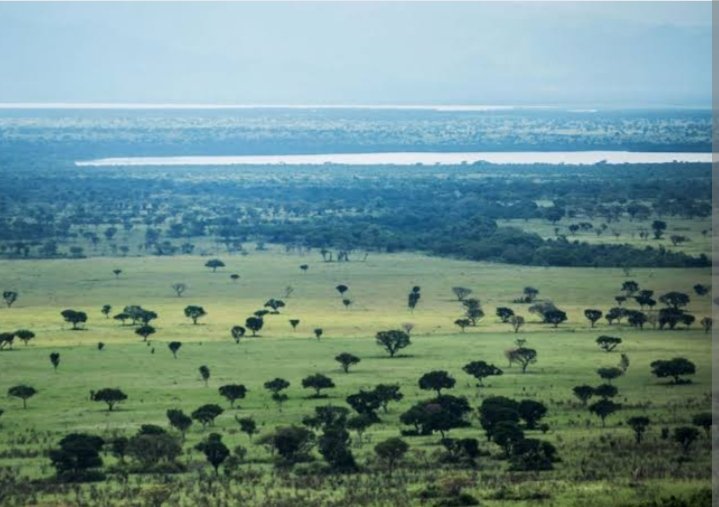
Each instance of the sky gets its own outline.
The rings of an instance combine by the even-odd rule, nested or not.
[[[0,3],[0,102],[212,103],[237,104],[441,104],[673,106],[711,106],[711,2],[529,2],[525,3],[457,2],[364,2],[294,2],[251,3]]]

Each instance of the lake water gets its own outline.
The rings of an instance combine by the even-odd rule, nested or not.
[[[184,156],[107,158],[81,161],[76,162],[76,166],[189,166],[210,165],[214,166],[231,165],[316,165],[329,164],[352,165],[435,165],[440,164],[453,165],[483,161],[498,164],[568,164],[585,165],[603,162],[610,164],[635,163],[702,162],[711,163],[711,153],[689,153],[606,151],[576,151],[572,152],[401,152],[375,153],[346,153],[303,155],[254,155],[232,156]]]

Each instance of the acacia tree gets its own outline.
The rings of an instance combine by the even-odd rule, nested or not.
[[[472,290],[468,288],[458,286],[452,288],[452,291],[459,302],[463,300],[472,293]]]
[[[109,318],[109,314],[111,313],[112,307],[112,306],[108,304],[104,304],[101,309],[101,313],[107,318]]]
[[[420,389],[427,390],[432,390],[436,391],[438,397],[441,396],[441,389],[450,389],[454,387],[456,380],[450,376],[448,372],[441,370],[436,370],[423,374],[420,378],[418,382]]]
[[[515,333],[518,333],[519,329],[525,324],[525,320],[523,316],[518,315],[514,315],[510,317],[509,322],[513,328]]]
[[[148,337],[156,332],[156,329],[152,326],[148,324],[139,327],[135,329],[135,333],[143,338],[143,341],[147,341]]]
[[[478,387],[483,386],[483,379],[492,376],[498,376],[503,374],[502,370],[494,365],[483,361],[473,361],[463,366],[463,371],[472,376],[478,381]]]
[[[177,353],[181,347],[182,346],[182,342],[177,341],[173,341],[168,344],[169,349],[172,353],[174,358],[176,359],[177,357]]]
[[[27,400],[37,394],[37,391],[34,387],[22,384],[10,387],[7,392],[8,396],[17,398],[22,399],[24,409],[28,408],[27,407]]]
[[[25,346],[27,346],[29,341],[35,337],[35,335],[32,331],[24,329],[20,329],[20,330],[15,331],[14,336],[15,336],[24,342]]]
[[[567,315],[564,311],[557,309],[553,309],[544,313],[543,316],[545,322],[552,324],[554,328],[557,328],[559,324],[567,320]]]
[[[105,478],[104,474],[97,470],[103,463],[100,452],[105,442],[101,437],[82,433],[71,433],[62,438],[59,443],[59,448],[51,449],[48,455],[52,464],[56,471],[58,480],[64,482],[77,482],[97,480],[101,480]]]
[[[528,399],[526,400],[521,400],[518,405],[518,413],[521,419],[525,420],[526,428],[529,429],[535,429],[538,421],[546,415],[547,411],[547,407],[542,403],[535,400]]]
[[[185,316],[191,319],[194,325],[196,325],[198,320],[206,315],[206,312],[203,307],[195,305],[188,305],[184,310]]]
[[[350,353],[343,352],[339,354],[335,357],[335,360],[340,363],[342,369],[345,373],[349,373],[349,367],[356,364],[360,363],[360,358]]]
[[[521,346],[510,351],[510,358],[512,362],[518,362],[522,368],[522,372],[525,373],[529,365],[535,363],[537,360],[537,351],[534,349],[528,348]]]
[[[342,296],[343,297],[345,293],[349,290],[349,287],[347,285],[343,284],[340,284],[335,287],[335,289],[339,292],[340,296]]]
[[[573,394],[581,401],[582,405],[586,406],[588,401],[595,393],[594,388],[588,385],[581,385],[573,387]]]
[[[276,378],[266,382],[264,384],[265,389],[267,389],[272,393],[271,397],[278,405],[281,411],[282,403],[288,399],[288,396],[281,392],[290,386],[290,382],[284,379],[280,378]]]
[[[212,272],[217,272],[215,271],[219,268],[225,267],[225,266],[224,262],[219,259],[210,259],[205,263],[205,267],[212,269]]]
[[[255,337],[257,336],[257,332],[261,330],[264,324],[264,320],[260,317],[256,316],[252,316],[247,318],[245,323],[246,327],[252,331],[252,336]]]
[[[619,368],[615,367],[603,367],[598,369],[597,368],[597,373],[600,377],[606,381],[611,384],[611,381],[623,375],[623,370]]]
[[[650,423],[650,419],[645,416],[634,416],[627,419],[627,424],[631,427],[634,432],[636,444],[640,444],[642,440],[643,436],[647,429]]]
[[[496,310],[496,314],[500,319],[502,323],[508,323],[510,318],[514,315],[514,311],[510,308],[506,307],[498,307]]]
[[[104,402],[108,405],[108,412],[113,411],[115,405],[118,403],[127,399],[127,395],[122,391],[116,388],[104,388],[94,392],[93,397],[92,396],[93,401]]]
[[[600,320],[603,314],[601,310],[595,309],[585,309],[584,314],[586,318],[590,321],[590,325],[593,329],[597,321]]]
[[[602,427],[605,427],[605,419],[620,409],[621,405],[614,402],[607,398],[603,398],[589,406],[589,411],[597,416],[601,419],[602,423]]]
[[[401,330],[391,330],[387,331],[381,331],[376,333],[376,343],[384,348],[389,353],[390,357],[394,357],[398,351],[411,345],[411,341],[409,335],[405,332]]]
[[[177,297],[181,297],[183,293],[187,290],[187,285],[184,283],[179,282],[172,284],[172,288],[175,293],[176,293]]]
[[[384,463],[387,470],[388,477],[391,477],[397,465],[405,455],[409,449],[409,445],[403,440],[397,437],[392,437],[379,443],[375,446],[374,450],[379,459]]]
[[[388,404],[392,401],[401,401],[403,398],[403,394],[401,393],[399,384],[379,384],[373,389],[372,393],[379,403],[382,408],[384,413],[388,413]]]
[[[66,309],[61,312],[61,315],[65,321],[72,324],[72,330],[77,330],[80,328],[78,326],[85,323],[87,320],[87,315],[85,312],[72,310],[73,309]]]
[[[253,435],[258,432],[257,427],[255,420],[251,417],[245,417],[241,418],[235,414],[235,420],[240,426],[240,431],[248,435],[249,439],[251,440]]]
[[[653,361],[650,365],[653,374],[659,378],[673,377],[672,383],[675,384],[685,383],[689,382],[688,380],[679,378],[682,376],[695,374],[696,370],[694,363],[685,358],[679,357],[669,360],[659,360]]]
[[[478,321],[482,319],[485,315],[479,300],[475,298],[471,298],[462,300],[462,304],[465,309],[465,316],[470,322],[470,326],[476,326]]]
[[[166,413],[168,419],[171,426],[180,431],[183,441],[185,438],[185,434],[192,424],[192,418],[179,409],[169,409]]]
[[[293,331],[295,331],[300,322],[300,320],[298,319],[290,319],[289,322],[291,326]]]
[[[225,411],[219,405],[213,404],[206,404],[201,406],[197,409],[191,413],[192,419],[197,421],[202,424],[203,429],[208,425],[214,425],[214,420]]]
[[[236,344],[239,344],[241,339],[245,334],[246,330],[244,327],[240,326],[233,326],[231,329],[231,335],[234,340]]]
[[[3,291],[3,298],[8,308],[9,308],[17,301],[18,297],[19,297],[18,292],[9,290],[7,291]]]
[[[49,355],[50,361],[51,363],[55,371],[56,371],[60,363],[60,354],[57,352],[53,352]]]
[[[688,305],[690,301],[690,297],[687,294],[675,291],[670,292],[660,296],[659,301],[672,309],[677,310]]]
[[[245,398],[247,392],[247,388],[241,384],[227,384],[229,385],[224,385],[219,388],[220,395],[227,399],[230,403],[231,407],[234,408],[236,400]]]
[[[229,449],[222,443],[221,435],[212,432],[207,438],[207,439],[197,444],[195,448],[203,453],[213,468],[217,477],[219,474],[219,467],[226,459],[230,453]]]
[[[321,390],[324,389],[334,388],[335,386],[334,382],[328,377],[320,373],[318,373],[305,377],[302,381],[302,387],[305,388],[315,389],[315,394],[311,397],[318,398],[322,397]]]
[[[461,328],[461,330],[464,334],[466,327],[467,327],[471,325],[471,321],[465,318],[461,318],[454,321],[454,324]]]
[[[205,386],[207,386],[209,378],[210,378],[210,369],[205,365],[203,365],[198,368],[202,381],[204,382]]]
[[[710,317],[705,317],[701,319],[700,323],[702,327],[704,330],[705,334],[707,334],[711,331],[713,324],[713,319]]]
[[[614,350],[618,345],[622,343],[622,339],[617,337],[605,336],[604,335],[597,338],[596,342],[601,349],[606,352],[610,352]]]
[[[314,331],[315,336],[317,340],[321,340],[320,339],[323,333],[323,329],[321,328],[315,328]]]

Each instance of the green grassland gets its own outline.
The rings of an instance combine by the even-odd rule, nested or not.
[[[626,506],[672,494],[682,496],[710,486],[711,443],[703,434],[686,460],[675,442],[660,438],[660,428],[690,424],[692,414],[711,410],[711,338],[695,324],[690,330],[663,331],[607,325],[604,319],[592,330],[582,313],[589,306],[607,311],[624,280],[631,279],[658,295],[675,289],[692,295],[688,309],[699,319],[711,315],[710,296],[697,297],[690,288],[697,283],[711,284],[710,269],[616,269],[525,267],[451,260],[411,254],[371,254],[365,262],[323,263],[318,252],[300,256],[273,249],[222,258],[228,267],[213,273],[204,267],[206,257],[143,257],[10,261],[0,262],[0,288],[17,290],[21,295],[12,308],[0,308],[0,331],[28,328],[38,335],[27,347],[17,340],[12,351],[0,351],[0,393],[21,382],[35,386],[39,391],[23,411],[20,399],[0,399],[0,476],[47,478],[54,473],[43,453],[68,432],[83,431],[103,435],[132,434],[144,423],[167,425],[165,410],[178,407],[189,413],[203,403],[218,403],[226,409],[214,425],[230,448],[243,444],[249,453],[238,474],[244,479],[221,484],[208,481],[209,467],[192,445],[209,433],[193,424],[181,460],[191,466],[189,472],[176,476],[138,476],[50,492],[40,488],[26,496],[5,496],[6,505],[74,505],[89,504],[152,505],[153,491],[169,494],[166,505],[417,505],[419,492],[429,485],[461,476],[482,505],[535,505],[541,497],[546,505]],[[405,466],[389,481],[371,462],[373,444],[400,433],[399,415],[417,401],[432,397],[416,385],[421,373],[444,368],[458,380],[451,394],[467,396],[474,408],[488,395],[538,399],[548,405],[548,433],[529,432],[556,445],[562,461],[549,473],[508,473],[498,447],[487,442],[474,412],[471,427],[452,431],[452,436],[477,437],[489,455],[480,458],[478,470],[459,470],[434,465],[438,436],[406,438],[411,447]],[[269,453],[240,433],[234,415],[255,417],[263,435],[277,425],[297,424],[319,404],[345,405],[345,396],[380,383],[400,383],[404,395],[353,450],[366,471],[353,476],[313,477],[273,472]],[[617,365],[622,351],[632,362],[626,374],[615,381],[624,410],[608,418],[606,428],[572,397],[571,387],[580,384],[598,385],[597,367]],[[112,304],[114,314],[130,303],[158,312],[155,333],[146,344],[127,326],[100,314],[102,304]],[[540,289],[540,299],[549,299],[568,313],[569,320],[555,330],[527,312],[527,305],[511,303],[528,284]],[[287,302],[280,315],[268,315],[259,336],[234,343],[228,332],[273,296]],[[652,360],[685,356],[698,366],[691,384],[672,386],[650,374]],[[463,313],[450,288],[466,286],[482,301],[486,317],[463,334],[453,323]],[[375,332],[413,322],[412,345],[392,360],[374,341]],[[538,351],[538,361],[524,374],[515,366],[508,369],[503,353],[519,335]],[[480,358],[504,368],[504,375],[490,379],[480,391],[461,367]],[[300,379],[317,371],[330,376],[337,386],[325,399],[309,399]],[[90,389],[119,386],[130,397],[110,414],[104,404],[89,401]],[[261,384],[277,376],[290,380],[289,398],[280,411]],[[528,320],[518,335],[493,315],[496,306],[509,306]],[[626,418],[641,413],[652,419],[645,443],[635,446]],[[233,410],[216,389],[227,383],[244,383],[250,392]],[[59,314],[67,308],[85,311],[90,316],[85,330],[72,331]],[[624,341],[616,352],[603,353],[593,341],[602,333],[621,337]],[[345,375],[333,359],[339,352],[351,352],[363,360]],[[203,305],[208,314],[196,325],[182,315],[187,304]],[[407,309],[407,292],[419,284],[422,296],[414,313]],[[353,304],[346,310],[334,286],[346,283]],[[200,364],[211,368],[210,384],[205,387],[198,374]],[[184,342],[175,360],[166,346],[172,339]],[[179,299],[170,288],[174,282],[186,283],[189,289]],[[61,354],[60,367],[54,372],[47,355],[55,350]],[[294,333],[287,321],[292,317],[302,321]],[[323,327],[324,335],[317,341],[311,330]],[[287,285],[295,289],[290,298],[284,297]],[[107,344],[102,352],[96,348],[98,340]],[[118,279],[112,275],[115,268],[124,270]],[[239,281],[231,281],[229,273],[239,273]],[[310,264],[307,272],[300,271],[299,264]]]

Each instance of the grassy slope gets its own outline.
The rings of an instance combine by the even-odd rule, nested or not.
[[[247,445],[246,436],[237,434],[233,414],[253,415],[264,429],[301,420],[316,404],[341,403],[346,395],[379,382],[401,382],[406,397],[370,432],[373,442],[398,433],[397,416],[416,401],[430,396],[416,387],[417,377],[432,369],[447,369],[459,380],[453,394],[467,395],[474,404],[479,402],[472,380],[460,370],[469,359],[485,359],[504,367],[503,353],[516,336],[493,316],[495,306],[508,304],[525,315],[530,323],[520,333],[539,354],[539,361],[524,376],[515,367],[489,382],[484,393],[538,398],[550,406],[548,439],[557,445],[564,460],[552,474],[554,498],[564,504],[613,505],[595,495],[613,483],[629,480],[636,466],[659,467],[667,475],[677,448],[658,439],[659,426],[688,422],[692,413],[708,409],[711,387],[710,338],[700,331],[655,332],[601,327],[590,331],[581,311],[589,306],[607,309],[625,276],[622,270],[533,268],[454,261],[408,254],[372,256],[365,263],[329,264],[318,262],[319,254],[304,256],[253,252],[248,257],[225,257],[227,269],[213,274],[203,267],[204,257],[97,259],[70,261],[20,261],[0,263],[0,287],[15,288],[22,294],[13,308],[0,310],[1,329],[31,328],[39,337],[27,347],[18,342],[14,351],[0,353],[0,392],[19,382],[29,382],[41,391],[23,412],[19,400],[4,399],[0,448],[17,447],[25,428],[51,432],[48,445],[68,431],[126,429],[129,433],[143,423],[165,424],[164,410],[177,406],[189,412],[204,402],[228,405],[217,393],[217,386],[231,382],[245,383],[251,391],[239,410],[225,412],[216,423],[228,443],[248,446],[251,458],[266,459],[264,449]],[[598,384],[595,368],[618,363],[618,353],[604,354],[593,343],[597,335],[610,333],[624,338],[621,348],[632,360],[628,374],[617,381],[621,402],[631,406],[650,401],[644,410],[634,406],[609,419],[607,430],[571,400],[571,387],[580,383]],[[663,460],[637,454],[610,464],[612,480],[570,484],[583,458],[593,451],[607,457],[607,435],[629,443],[630,430],[614,425],[638,412],[646,412],[655,421],[650,438]],[[281,297],[287,284],[296,288],[281,316],[269,316],[261,337],[236,345],[229,339],[229,326],[240,323],[269,297]],[[103,318],[98,309],[107,302],[118,312],[124,304],[141,304],[160,313],[151,346],[140,343],[131,328]],[[570,321],[556,330],[540,324],[519,305],[510,304],[524,285],[532,285],[569,312]],[[672,289],[690,291],[692,284],[710,282],[710,270],[646,270],[636,270],[630,277],[659,294]],[[651,360],[684,355],[698,365],[693,385],[670,387],[659,383],[648,373]],[[473,288],[488,314],[477,328],[462,335],[452,323],[462,313],[450,290],[455,284]],[[373,333],[409,321],[417,324],[406,357],[388,359],[374,343]],[[303,376],[319,371],[331,376],[338,386],[327,400],[308,400],[299,383]],[[87,398],[90,389],[119,386],[130,396],[117,412],[109,414]],[[291,381],[290,400],[280,413],[260,384],[278,375]],[[65,308],[83,309],[91,316],[85,332],[64,329],[58,312]],[[14,462],[29,476],[49,475],[45,457]],[[347,376],[332,358],[341,351],[356,353],[363,361]],[[708,443],[702,442],[703,453],[687,466],[696,468],[696,479],[708,483]],[[195,327],[181,313],[185,304],[203,304],[209,315]],[[406,294],[414,284],[422,286],[422,300],[413,315],[406,310]],[[334,286],[339,282],[348,284],[355,304],[344,310]],[[699,318],[710,313],[709,298],[693,298],[690,308]],[[437,437],[409,439],[414,449],[432,450]],[[196,371],[204,363],[213,371],[209,387],[204,387]],[[190,285],[186,295],[178,299],[169,287],[178,280]],[[165,343],[176,339],[185,343],[174,361]],[[54,350],[61,352],[61,367],[54,373],[47,357]],[[475,419],[474,427],[455,433],[484,439]],[[326,329],[320,342],[311,337],[314,326]],[[680,491],[686,485],[664,481],[662,488]],[[301,318],[299,329],[292,333],[287,318]],[[643,493],[627,487],[620,494],[642,498]],[[193,443],[204,434],[194,427],[188,439]],[[117,266],[125,271],[118,281],[110,272]],[[102,353],[94,347],[100,339],[108,345]],[[239,272],[241,281],[231,282],[229,272]],[[372,446],[365,445],[357,454],[368,455]],[[311,265],[306,274],[297,267],[304,262]],[[487,487],[478,487],[479,496],[487,495]]]

